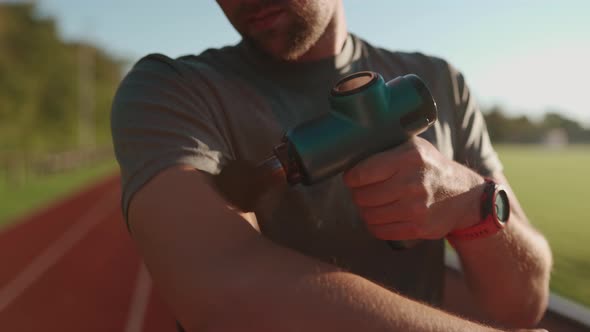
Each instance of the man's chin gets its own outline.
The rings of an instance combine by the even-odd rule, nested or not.
[[[277,60],[284,61],[292,61],[293,55],[287,49],[287,48],[282,45],[273,45],[266,41],[262,42],[258,40],[253,40],[253,45],[259,50],[270,57]]]
[[[289,45],[279,42],[275,44],[265,43],[267,44],[259,43],[254,43],[258,48],[271,57],[277,60],[281,61],[294,62],[298,60],[306,53],[307,49],[299,45],[293,44]]]

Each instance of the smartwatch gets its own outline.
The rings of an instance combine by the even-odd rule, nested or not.
[[[466,228],[455,230],[447,235],[447,239],[451,244],[462,241],[483,238],[493,235],[502,230],[506,225],[510,216],[510,205],[507,192],[503,187],[490,178],[485,178],[485,187],[480,200],[480,222],[472,226]]]

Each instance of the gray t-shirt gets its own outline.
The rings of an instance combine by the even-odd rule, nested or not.
[[[234,46],[208,50],[197,56],[186,56],[176,59],[157,54],[148,55],[137,63],[122,82],[115,98],[112,111],[112,132],[115,150],[122,174],[122,207],[125,217],[131,199],[138,189],[160,171],[173,165],[182,164],[216,175],[229,160],[243,160],[256,163],[266,158],[288,129],[328,111],[328,93],[335,82],[345,74],[366,70],[378,72],[387,80],[414,72],[427,83],[438,105],[439,115],[438,122],[421,136],[430,141],[444,155],[468,166],[485,175],[501,170],[501,165],[490,143],[483,118],[460,73],[443,60],[418,53],[391,52],[371,45],[351,34],[338,56],[311,63],[285,63],[276,61],[244,42]],[[373,237],[365,228],[340,175],[317,184],[309,187],[298,185],[281,191],[272,205],[260,206],[254,211],[263,234],[277,243],[355,273],[414,298],[437,305],[442,300],[444,240],[425,241],[413,248],[400,251],[392,251],[386,243]]]

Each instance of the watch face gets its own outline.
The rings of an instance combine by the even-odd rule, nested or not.
[[[495,209],[496,215],[499,220],[500,221],[505,223],[508,220],[510,212],[510,208],[506,191],[502,190],[499,190],[495,198]]]

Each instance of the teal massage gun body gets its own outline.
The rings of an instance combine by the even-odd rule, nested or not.
[[[436,104],[429,90],[420,78],[412,74],[398,77],[386,83],[380,74],[365,71],[356,73],[343,78],[332,89],[330,97],[331,111],[325,115],[299,125],[288,132],[284,137],[283,142],[274,149],[274,154],[284,170],[288,181],[291,185],[299,183],[310,185],[350,168],[363,159],[371,155],[399,145],[430,127],[437,119]]]
[[[331,109],[327,114],[297,126],[286,133],[281,143],[275,147],[272,156],[255,167],[240,163],[228,164],[217,178],[217,184],[227,199],[243,211],[252,211],[259,196],[278,182],[287,182],[291,185],[302,184],[311,185],[348,169],[368,156],[397,146],[430,127],[437,120],[437,111],[436,104],[428,88],[418,76],[411,74],[399,77],[387,82],[376,72],[364,71],[346,76],[336,83],[329,97]],[[397,249],[407,247],[407,243],[402,241],[388,241],[391,246]],[[245,177],[244,170],[250,173]]]

